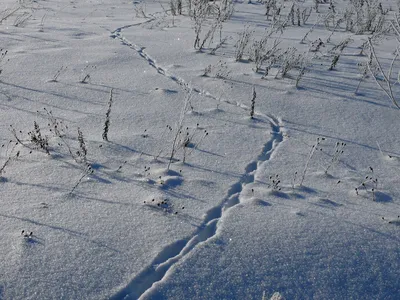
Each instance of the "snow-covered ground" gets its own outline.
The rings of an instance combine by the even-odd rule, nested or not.
[[[323,2],[315,12],[314,1],[295,2],[301,13],[312,7],[309,19],[299,27],[288,18],[293,2],[281,2],[281,20],[265,17],[266,5],[260,2],[233,2],[234,13],[201,51],[195,49],[194,18],[189,16],[188,2],[183,2],[183,15],[172,16],[170,1],[135,1],[113,0],[72,1],[52,0],[2,0],[0,6],[0,140],[0,229],[0,299],[268,299],[272,297],[290,299],[399,299],[400,295],[400,172],[400,111],[369,75],[356,92],[365,64],[371,57],[367,46],[362,56],[361,48],[372,36],[376,55],[385,71],[389,69],[398,43],[393,29],[377,37],[368,32],[356,34],[345,30],[346,22],[333,26],[349,6],[349,1],[334,0],[334,8]],[[295,47],[272,64],[268,76],[264,76],[266,63],[255,73],[250,44],[269,33],[268,48],[276,39],[280,53]],[[300,68],[292,68],[284,78],[278,73],[283,59],[297,56],[293,64],[304,58],[304,76],[295,87]],[[251,36],[242,59],[235,61],[237,41],[245,29]],[[395,18],[396,1],[382,1],[386,26]],[[399,95],[400,89],[395,79],[400,66],[397,59],[393,65],[392,84],[394,95]],[[203,23],[201,42],[216,18],[210,18]],[[330,71],[333,58],[340,52],[340,59]],[[107,114],[109,118],[107,142],[104,138]],[[226,41],[214,53],[210,53],[222,39]],[[254,117],[250,117],[254,90]],[[382,75],[377,74],[377,81],[385,85]],[[272,30],[286,21],[283,30]],[[215,10],[221,3],[208,2]]]

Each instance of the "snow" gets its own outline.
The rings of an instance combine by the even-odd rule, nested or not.
[[[266,20],[264,4],[236,1],[233,17],[223,24],[222,35],[230,38],[214,55],[193,49],[194,36],[193,22],[184,10],[184,15],[171,17],[168,1],[136,1],[112,0],[72,1],[50,0],[24,1],[2,0],[0,17],[10,9],[21,8],[0,24],[0,48],[8,51],[0,66],[0,145],[1,190],[0,205],[0,299],[343,299],[398,299],[400,294],[399,175],[399,111],[371,77],[362,81],[358,94],[354,93],[361,77],[357,64],[368,58],[359,54],[359,47],[371,35],[337,31],[319,53],[308,52],[311,42],[320,38],[325,41],[331,34],[320,21],[302,45],[300,41],[320,16],[329,13],[328,4],[321,4],[319,15],[313,10],[307,25],[286,27],[283,34],[273,33],[281,41],[280,48],[295,47],[309,56],[310,64],[297,89],[294,83],[299,70],[290,71],[288,77],[275,79],[276,67],[265,80],[254,69],[247,56],[235,63],[234,46],[240,33],[247,24],[258,38],[271,27],[271,19]],[[389,68],[397,42],[394,35],[389,32],[375,48],[385,70]],[[42,136],[48,138],[50,156],[30,142],[28,133],[34,131],[34,121],[39,125]],[[334,70],[328,71],[333,58],[328,50],[348,37],[352,39]],[[102,136],[111,89],[113,97],[107,143]],[[254,119],[249,118],[253,86],[257,94]],[[78,127],[82,134],[88,154],[83,158],[78,138]],[[23,13],[32,15],[23,25],[14,26]],[[330,166],[338,142],[344,151]],[[384,1],[384,8],[396,9],[396,1]],[[191,138],[185,149],[179,139],[185,135]],[[343,11],[347,2],[337,0],[336,7]],[[313,7],[313,1],[304,1],[302,7]],[[307,164],[313,144],[318,147]],[[210,74],[203,76],[208,65],[213,66]],[[175,137],[177,153],[171,158]],[[397,82],[393,87],[396,95],[400,89]],[[79,82],[87,75],[91,75],[86,83]],[[284,15],[291,4],[285,1]],[[22,231],[34,233],[26,238]],[[53,120],[60,132],[56,135]],[[400,70],[397,62],[393,74]]]

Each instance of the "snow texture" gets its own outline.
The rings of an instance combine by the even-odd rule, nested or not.
[[[369,52],[365,46],[369,37],[375,38],[374,49],[383,69],[389,70],[398,43],[395,30],[384,31],[378,39],[370,32],[345,31],[345,22],[332,26],[350,5],[348,1],[333,1],[334,7],[323,1],[316,12],[314,1],[294,1],[300,11],[312,10],[306,23],[292,25],[290,17],[292,2],[280,1],[281,17],[274,21],[273,15],[265,16],[267,1],[233,1],[234,13],[201,49],[194,49],[194,17],[189,15],[188,2],[183,2],[183,15],[173,15],[170,1],[93,0],[89,1],[33,0],[2,0],[0,8],[0,171],[0,227],[0,299],[384,299],[399,299],[400,291],[400,174],[400,112],[368,72],[356,92]],[[251,54],[252,44],[270,31],[270,41],[277,40],[281,53],[293,46],[304,60],[304,74],[296,87],[296,80],[302,69],[298,64],[283,77],[279,70],[286,56],[277,55],[266,77],[265,64],[256,72]],[[242,60],[235,61],[236,42],[246,26],[252,35]],[[385,24],[396,26],[397,1],[384,1]],[[394,96],[400,92],[395,76],[399,72],[400,62],[395,59],[391,78]],[[215,21],[215,15],[204,21],[202,39]],[[339,45],[347,39],[337,64],[330,70]],[[107,113],[110,119],[107,142],[102,138]],[[208,2],[215,14],[222,1]],[[384,84],[384,78],[378,74],[377,81]],[[255,110],[252,119],[249,114],[254,103]],[[257,96],[252,105],[253,88]],[[221,39],[225,41],[213,52]]]

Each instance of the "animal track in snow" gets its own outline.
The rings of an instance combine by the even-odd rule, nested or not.
[[[216,236],[220,220],[224,217],[226,211],[240,203],[240,196],[246,185],[254,183],[257,170],[261,164],[269,160],[277,147],[284,139],[283,129],[279,120],[274,116],[257,113],[255,114],[260,117],[268,120],[271,126],[271,138],[265,143],[261,152],[256,159],[247,164],[245,168],[245,172],[238,181],[232,184],[223,200],[217,205],[206,212],[202,222],[198,229],[189,237],[174,242],[163,249],[146,268],[133,278],[129,284],[110,298],[111,300],[124,299],[138,299],[151,292],[153,284],[162,280],[176,263],[183,260],[197,245],[210,239]],[[127,46],[134,50],[154,68],[160,74],[169,78],[182,87],[189,87],[185,80],[171,73],[156,62],[156,60],[146,53],[145,48],[137,45],[125,38],[122,34],[123,29],[138,25],[138,24],[121,27],[112,32],[111,37],[120,40],[122,44]],[[195,87],[191,87],[192,90],[206,97],[219,101],[219,99],[206,91],[202,91]],[[224,101],[228,104],[247,110],[250,108],[242,104],[229,101]]]
[[[272,130],[271,137],[264,145],[262,152],[258,155],[257,159],[249,163],[245,168],[245,172],[238,181],[229,188],[225,197],[219,204],[207,211],[203,219],[202,223],[194,234],[188,238],[179,240],[165,247],[146,268],[139,273],[127,286],[110,298],[111,300],[124,299],[139,299],[146,294],[151,292],[153,284],[162,280],[172,268],[174,264],[182,260],[199,244],[208,240],[216,235],[218,230],[219,222],[224,216],[227,210],[232,208],[239,204],[240,195],[246,185],[254,183],[254,175],[261,164],[269,160],[274,151],[283,140],[282,129],[277,119],[273,119],[271,123]]]

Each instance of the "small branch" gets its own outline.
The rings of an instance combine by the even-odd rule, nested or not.
[[[374,74],[369,63],[367,64],[368,68],[379,87],[380,87],[391,100],[394,105],[399,109],[400,109],[400,107],[394,97],[390,81],[390,76],[391,76],[395,60],[399,57],[399,52],[397,48],[396,53],[396,54],[391,63],[388,73],[388,75],[385,74],[379,61],[377,57],[373,46],[371,40],[371,38],[368,38],[368,43],[372,54],[378,66],[379,70],[385,81],[387,86],[387,91],[384,87],[377,79],[374,75]]]

